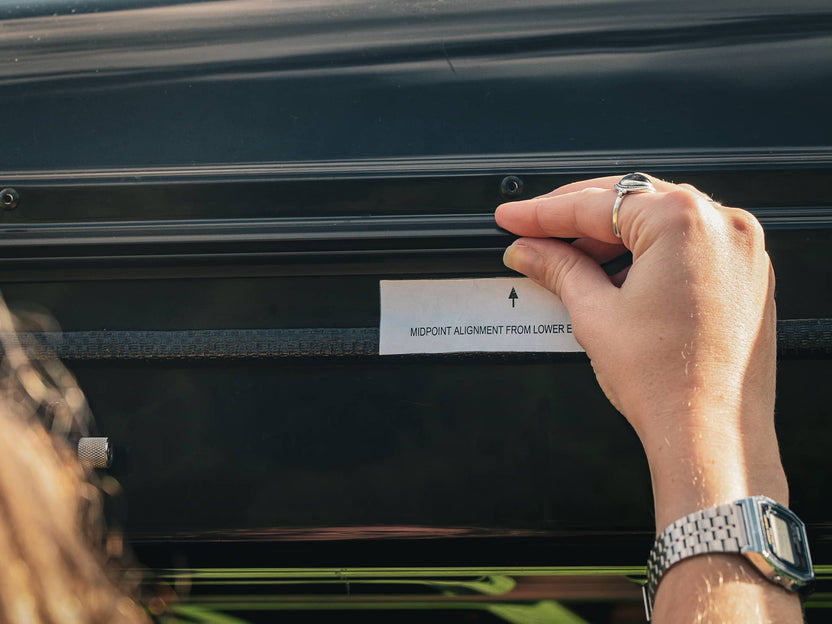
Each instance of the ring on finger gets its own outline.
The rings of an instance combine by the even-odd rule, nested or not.
[[[624,197],[630,193],[655,192],[655,189],[649,178],[645,175],[640,173],[632,173],[625,176],[614,185],[618,195],[613,205],[612,218],[613,234],[620,239],[621,235],[618,225],[618,215],[619,209]]]

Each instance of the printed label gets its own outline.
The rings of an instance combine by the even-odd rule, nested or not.
[[[400,354],[472,352],[578,352],[583,350],[574,337],[568,313],[558,297],[527,278],[482,278],[476,279],[426,280],[380,280],[380,355]]]

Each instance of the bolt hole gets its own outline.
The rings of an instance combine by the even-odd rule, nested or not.
[[[501,193],[506,197],[516,197],[522,195],[524,188],[524,183],[522,179],[516,176],[507,176],[502,181],[500,187]]]
[[[17,208],[19,200],[19,196],[16,190],[12,188],[3,188],[0,192],[0,207],[8,210]]]

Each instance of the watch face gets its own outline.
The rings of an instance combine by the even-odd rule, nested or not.
[[[775,514],[769,514],[768,517],[770,521],[769,525],[773,551],[777,556],[793,565],[797,564],[795,552],[791,545],[792,540],[789,523],[787,521]]]
[[[790,577],[802,580],[809,580],[813,575],[804,527],[801,521],[789,510],[779,505],[761,502],[760,507],[763,523],[763,537],[766,549],[770,554],[772,559],[771,563],[781,572]]]

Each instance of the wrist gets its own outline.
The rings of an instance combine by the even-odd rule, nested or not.
[[[656,532],[659,533],[672,523],[690,513],[756,495],[764,495],[788,507],[788,485],[782,467],[776,466],[767,467],[765,470],[743,471],[740,466],[723,468],[711,465],[702,467],[682,467],[671,473],[665,471],[665,476],[654,477],[653,489],[656,521]]]
[[[758,423],[751,434],[734,433],[729,427],[677,426],[672,435],[666,435],[657,440],[646,441],[645,446],[652,477],[657,533],[677,519],[692,512],[754,495],[764,495],[784,505],[788,506],[788,487],[772,425],[769,432]]]

